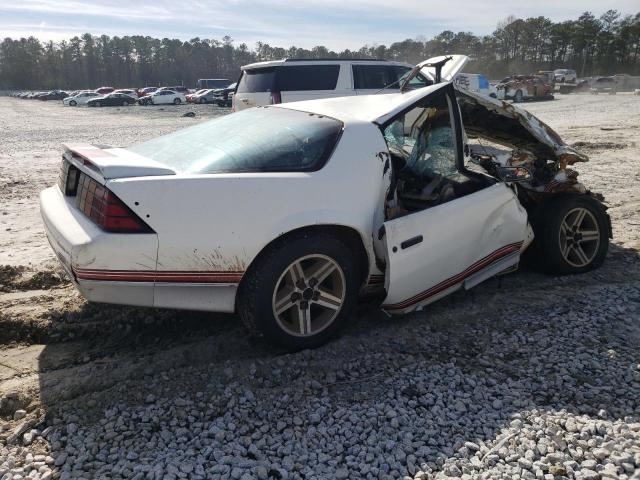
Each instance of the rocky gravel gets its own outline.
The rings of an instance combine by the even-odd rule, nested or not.
[[[558,124],[569,142],[590,141],[602,162],[580,166],[583,181],[610,198],[616,238],[603,268],[575,277],[547,277],[527,270],[493,279],[468,292],[460,292],[417,313],[389,320],[376,307],[376,300],[365,301],[340,338],[316,350],[287,354],[247,339],[233,315],[212,322],[206,314],[88,305],[52,271],[35,276],[32,268],[4,267],[0,292],[0,396],[0,480],[41,479],[391,479],[640,479],[640,274],[637,184],[619,179],[640,179],[639,167],[631,159],[637,152],[639,114],[628,105],[623,106],[634,117],[604,115],[594,103],[610,100],[585,97],[595,122],[590,131],[579,120]],[[549,106],[534,104],[531,110],[548,108],[550,124],[561,106],[561,99]],[[619,160],[620,170],[603,168],[605,157]],[[579,113],[577,97],[562,97]],[[624,149],[599,144],[606,139]],[[601,124],[624,131],[600,130]]]

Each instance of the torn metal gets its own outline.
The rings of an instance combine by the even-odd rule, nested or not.
[[[473,92],[457,89],[457,96],[461,111],[464,128],[468,135],[511,148],[510,152],[493,152],[488,154],[485,147],[482,152],[471,151],[471,154],[483,168],[490,169],[490,164],[505,166],[524,166],[533,174],[530,181],[520,183],[523,187],[531,192],[544,193],[566,192],[587,193],[587,189],[577,180],[578,172],[567,167],[576,163],[588,161],[588,156],[566,144],[552,128],[530,113],[512,104]]]

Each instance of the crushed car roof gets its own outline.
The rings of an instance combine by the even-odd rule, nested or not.
[[[564,143],[556,132],[549,126],[527,111],[504,101],[496,100],[485,95],[465,90],[457,90],[457,96],[463,115],[463,122],[467,133],[480,136],[503,144],[524,148],[543,158],[558,160],[567,166],[577,162],[588,161],[588,157]],[[371,122],[379,125],[383,124],[424,97],[450,83],[441,83],[403,93],[379,94],[352,96],[296,102],[272,106],[278,108],[285,108],[329,116],[346,122],[351,121]]]
[[[385,93],[366,95],[350,96],[311,100],[277,105],[273,107],[298,110],[332,117],[343,121],[356,120],[381,124],[425,96],[443,87],[447,83],[442,83],[403,93]]]

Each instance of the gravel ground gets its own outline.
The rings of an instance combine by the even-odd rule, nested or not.
[[[321,348],[288,355],[246,338],[235,316],[86,304],[57,270],[42,235],[35,201],[39,190],[52,182],[57,173],[61,141],[75,141],[127,145],[227,111],[204,106],[157,109],[70,109],[60,105],[0,98],[0,296],[0,479],[96,478],[351,479],[369,478],[640,479],[640,249],[639,186],[640,98],[628,95],[596,96],[561,96],[555,101],[525,106],[593,157],[590,163],[578,166],[583,183],[607,197],[615,235],[606,263],[600,270],[575,277],[549,277],[526,271],[490,280],[469,292],[456,294],[415,314],[388,320],[372,301],[364,301],[340,338]],[[197,112],[195,119],[179,116],[190,109]]]

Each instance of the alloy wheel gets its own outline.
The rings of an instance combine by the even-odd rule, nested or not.
[[[591,263],[598,253],[600,242],[600,229],[595,217],[588,209],[580,207],[571,210],[566,214],[560,226],[559,239],[561,252],[566,262],[575,267],[583,267]]]
[[[338,263],[330,257],[318,254],[314,254],[297,259],[286,268],[278,280],[272,298],[272,310],[278,324],[286,333],[293,336],[304,337],[315,335],[322,331],[331,325],[338,315],[346,299],[346,282],[344,273]]]

